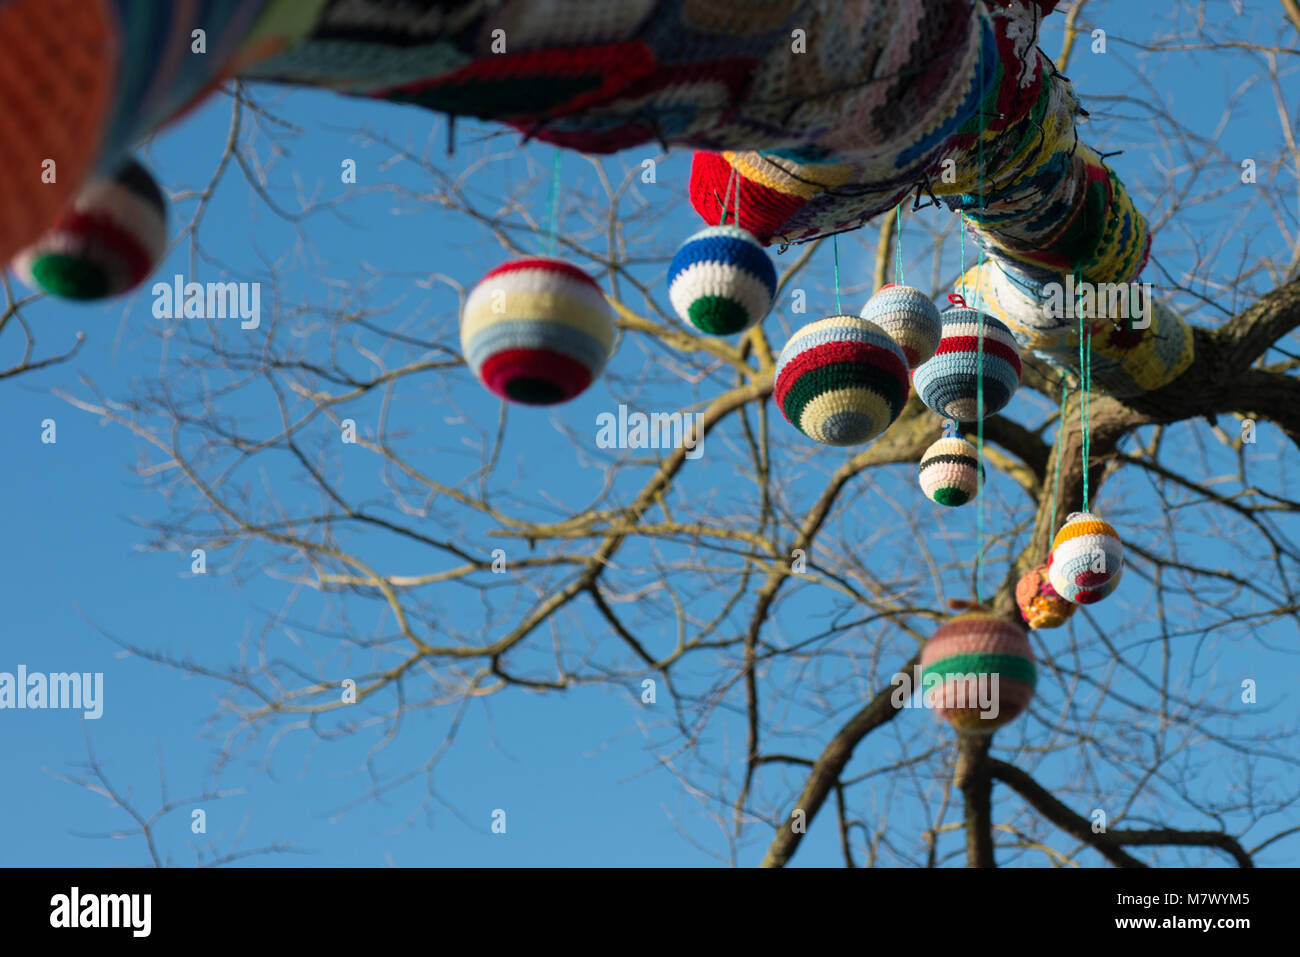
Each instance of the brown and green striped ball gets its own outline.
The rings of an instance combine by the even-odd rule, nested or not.
[[[148,171],[132,160],[111,176],[90,181],[41,238],[17,256],[11,266],[27,285],[64,299],[90,301],[121,295],[144,281],[161,262],[167,247],[166,205],[160,189]]]
[[[774,397],[787,421],[813,440],[836,447],[862,444],[878,436],[897,419],[908,397],[908,369],[902,349],[876,324],[856,316],[844,314],[831,316],[803,326],[794,333],[782,351],[775,368]]]
[[[1025,710],[1033,696],[1037,677],[1033,651],[1023,626],[998,617],[982,607],[955,616],[939,628],[923,648],[920,664],[926,703],[962,734],[988,734],[1011,721]],[[981,681],[988,701],[981,703]]]
[[[922,456],[919,467],[918,478],[920,486],[927,496],[940,505],[955,507],[967,504],[976,494],[984,471],[976,447],[962,436],[943,436],[928,448]]]

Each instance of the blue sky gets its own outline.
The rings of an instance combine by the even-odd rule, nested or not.
[[[186,389],[184,334],[163,340],[146,290],[97,308],[41,300],[25,310],[42,350],[63,351],[84,330],[88,341],[73,362],[3,383],[3,523],[10,546],[0,553],[5,611],[0,670],[104,672],[105,716],[89,722],[68,711],[0,712],[0,753],[8,786],[0,790],[0,864],[115,866],[149,861],[140,838],[91,838],[131,826],[104,798],[55,777],[79,774],[88,735],[112,782],[147,815],[160,805],[159,756],[173,800],[220,788],[230,796],[182,805],[158,825],[158,846],[179,865],[210,839],[224,853],[287,841],[297,852],[249,858],[257,865],[700,866],[726,859],[726,840],[699,800],[663,764],[666,707],[647,711],[634,679],[552,695],[512,690],[472,704],[435,779],[439,800],[426,803],[423,780],[368,802],[363,764],[373,733],[320,744],[301,733],[252,744],[214,775],[224,725],[208,728],[222,684],[123,654],[114,639],[223,667],[237,659],[239,641],[269,628],[274,648],[327,648],[329,640],[271,622],[292,589],[283,579],[256,573],[256,547],[236,577],[234,549],[212,551],[207,576],[189,575],[191,540],[143,550],[168,505],[131,467],[157,458],[128,431],[73,407],[54,392],[122,400],[162,378]],[[454,346],[455,293],[426,277],[439,272],[469,285],[503,257],[483,228],[398,191],[429,190],[429,178],[361,131],[421,150],[453,170],[495,155],[469,182],[477,195],[493,201],[533,169],[541,171],[529,208],[543,220],[551,148],[520,145],[511,132],[459,124],[456,156],[446,160],[443,120],[416,109],[257,86],[254,96],[300,128],[270,169],[271,195],[291,209],[300,194],[344,201],[339,215],[318,211],[304,226],[310,249],[232,173],[206,210],[202,243],[213,255],[192,269],[184,244],[156,273],[261,279],[265,328],[272,304],[320,320],[357,307],[380,309],[384,327],[417,331]],[[1277,115],[1266,84],[1240,88],[1259,68],[1246,58],[1186,52],[1149,57],[1150,89],[1189,130],[1215,139],[1226,156],[1197,188],[1215,196],[1156,237],[1156,256],[1171,273],[1191,267],[1193,244],[1227,238],[1218,260],[1198,269],[1196,280],[1229,308],[1237,256],[1277,255],[1282,242],[1272,217],[1255,207],[1242,222],[1232,167],[1241,157],[1277,155]],[[547,497],[573,505],[597,493],[601,476],[589,459],[595,416],[624,402],[671,410],[714,395],[728,383],[716,376],[694,387],[661,375],[637,385],[645,343],[626,339],[606,381],[558,410],[511,412],[501,462],[518,480],[504,495],[517,514],[548,515]],[[1229,713],[1215,720],[1259,732],[1296,727],[1294,624],[1225,630],[1173,653],[1175,681]],[[1093,54],[1082,36],[1068,71],[1093,118],[1082,134],[1097,147],[1126,151],[1110,161],[1129,183],[1148,183],[1180,159],[1153,142],[1151,122],[1121,97],[1135,93],[1139,52],[1122,39],[1148,43],[1161,24],[1126,3],[1096,3],[1087,12],[1109,35],[1108,53]],[[821,693],[779,705],[783,738],[772,749],[814,757],[837,725],[824,715],[847,715],[904,657],[895,644],[875,662],[854,634],[840,634],[821,663],[789,662],[768,673],[774,699],[814,686]],[[490,432],[499,408],[460,372],[454,382],[415,381],[394,406],[390,427],[427,430],[409,444],[419,468],[452,482],[473,468],[463,423],[449,422],[449,395]],[[205,184],[227,133],[229,102],[220,96],[145,149],[143,160],[173,194]],[[625,199],[647,251],[664,256],[700,224],[684,200],[690,155],[680,151],[657,165],[657,181]],[[905,527],[882,528],[873,495],[915,496],[911,468],[892,468],[863,481],[841,533],[864,544],[864,564],[879,571],[916,562]],[[1137,575],[1094,615],[1134,673],[1116,676],[1116,691],[1143,695],[1140,676],[1159,672],[1158,645],[1126,623],[1151,595]],[[722,450],[739,435],[732,429],[684,483],[682,507],[723,511],[745,497],[744,477]],[[419,766],[447,735],[451,708],[418,711],[378,762],[389,775]],[[788,643],[848,612],[810,589],[795,592],[772,627],[775,641]],[[373,461],[334,445],[322,425],[321,449],[350,495],[381,501],[385,488]],[[973,554],[973,509],[921,516],[937,556],[957,563]],[[1102,494],[1113,520],[1149,529],[1164,510],[1143,480],[1123,479]],[[949,740],[926,713],[906,715],[860,749],[849,774],[867,773],[897,738]],[[839,460],[781,433],[807,467],[790,464],[789,503],[801,512]],[[1225,802],[1246,773],[1220,751],[1188,749],[1188,774]],[[865,296],[875,236],[872,228],[839,243],[846,309]],[[932,230],[952,229],[952,214],[933,209],[903,223],[909,275],[929,275]],[[1277,431],[1262,425],[1254,455],[1268,488],[1284,489],[1297,459]],[[429,571],[424,550],[386,538],[357,535],[354,545],[393,572]],[[1172,430],[1198,479],[1233,473],[1234,457],[1209,445],[1200,459],[1194,423]],[[481,627],[457,589],[428,594],[432,631]],[[838,838],[827,807],[793,862],[802,866],[839,864]],[[709,727],[702,751],[718,765],[744,745],[741,716],[725,711]],[[275,414],[252,386],[219,398],[221,412],[251,423]],[[258,474],[284,503],[303,495],[289,462],[269,460]],[[830,244],[823,245],[807,276],[811,299],[830,306]],[[566,154],[561,183],[574,194],[593,187],[591,166]],[[1215,535],[1180,525],[1180,543],[1214,563]],[[1069,665],[1098,676],[1115,663],[1094,642]],[[1039,396],[1020,395],[1008,413],[1036,425],[1050,412]],[[756,864],[770,834],[760,825],[736,851],[737,864]],[[331,612],[310,593],[295,598],[294,618],[324,623]],[[791,325],[810,319],[779,306],[766,325],[776,348]],[[666,650],[655,603],[626,611]],[[1050,747],[1044,725],[1022,719],[1005,737]],[[1268,184],[1295,226],[1295,175]],[[1027,514],[1013,482],[994,477],[988,495]],[[1259,679],[1260,706],[1233,710],[1242,677]],[[514,585],[497,598],[506,622],[532,597]],[[685,668],[682,687],[700,692],[718,675],[702,665]],[[376,398],[347,406],[365,432],[381,412]],[[899,798],[883,786],[861,791],[860,813]],[[950,567],[942,594],[921,596],[932,606],[969,588]],[[675,570],[705,618],[717,599]],[[354,603],[360,630],[387,628],[370,604]],[[995,545],[985,582],[995,583],[1014,537]],[[337,172],[344,157],[357,159],[358,186],[349,193]],[[649,147],[608,160],[610,170],[637,169]],[[1274,846],[1263,863],[1295,864],[1295,842]],[[1060,688],[1040,683],[1039,719],[1049,718]],[[1274,768],[1267,788],[1295,791],[1295,771]],[[904,836],[922,826],[919,810],[889,818]],[[1060,45],[1059,16],[1047,22],[1042,44],[1053,56]],[[663,263],[641,271],[663,305]],[[1051,755],[1034,760],[1044,782],[1063,772]],[[761,787],[773,795],[799,775],[777,771]],[[1255,36],[1272,43],[1270,15],[1252,14]],[[208,834],[190,834],[190,811],[205,809]],[[1170,824],[1208,828],[1205,817],[1182,811]],[[956,275],[957,242],[948,241],[942,274]],[[43,419],[57,420],[57,444],[40,443]],[[493,810],[507,811],[506,835],[491,833]],[[173,233],[194,206],[183,199],[173,209]],[[543,637],[526,666],[543,666],[549,650]],[[569,447],[564,431],[581,432],[587,453]],[[576,625],[598,631],[597,617],[581,609]],[[1240,101],[1221,130],[1220,110],[1232,96]],[[572,208],[561,232],[585,228]],[[1300,86],[1288,75],[1283,86],[1293,104]],[[934,783],[896,782],[931,795]],[[472,525],[470,546],[491,547]],[[4,365],[15,345],[7,336],[0,344]],[[335,281],[364,283],[360,297]],[[689,553],[665,548],[665,563]]]

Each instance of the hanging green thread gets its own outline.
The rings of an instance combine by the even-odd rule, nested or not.
[[[896,281],[899,286],[904,285],[903,274],[903,260],[901,248],[901,202],[896,208],[896,238],[895,242],[896,260]]]
[[[977,354],[978,358],[977,381],[977,460],[981,466],[977,468],[975,597],[977,602],[981,600],[981,584],[984,544],[984,477],[983,473],[984,363],[984,337],[985,330],[984,313],[980,309],[978,316]],[[983,34],[981,25],[977,62],[977,71],[979,78],[979,90],[980,130],[978,140],[977,182],[980,205],[983,205],[983,144],[985,128],[984,98],[985,94],[982,64]],[[962,229],[962,276],[963,296],[965,300],[965,261],[964,242],[965,230],[963,216]],[[983,265],[983,245],[980,249],[980,265]]]
[[[1089,506],[1090,413],[1091,372],[1090,368],[1091,348],[1091,325],[1087,327],[1086,338],[1083,310],[1079,309],[1079,372],[1081,391],[1081,448],[1083,477],[1082,486],[1082,510],[1087,513]]]
[[[1068,391],[1068,381],[1063,379],[1060,406],[1058,436],[1056,446],[1056,460],[1055,477],[1052,492],[1052,503],[1049,521],[1054,528],[1060,479],[1061,465],[1064,449],[1063,442],[1065,434],[1066,410]]]
[[[838,254],[838,237],[833,235],[834,278],[836,307],[836,314],[842,314],[840,298],[839,259]]]
[[[548,256],[554,256],[557,239],[559,190],[562,155],[562,150],[558,148],[554,152],[552,168],[552,175],[549,192],[550,221],[548,242],[546,248]]]

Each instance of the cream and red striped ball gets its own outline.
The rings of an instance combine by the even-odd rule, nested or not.
[[[1004,620],[979,607],[956,616],[939,628],[924,646],[920,660],[926,705],[933,708],[960,733],[987,734],[1010,722],[1026,708],[1033,695],[1037,677],[1034,655],[1025,630],[1021,625]],[[982,678],[985,683],[988,707],[981,707],[978,682]]]
[[[909,369],[915,369],[934,355],[942,336],[942,327],[939,310],[930,299],[917,289],[904,285],[886,284],[871,297],[860,312],[861,317],[877,324],[894,339],[904,353]]]
[[[114,175],[89,181],[37,242],[18,254],[11,267],[29,285],[62,298],[74,300],[96,300],[123,294],[145,280],[161,262],[167,248],[166,203],[153,177],[139,164],[131,160]]]
[[[976,447],[960,435],[943,436],[923,453],[920,463],[918,477],[920,486],[927,496],[939,504],[952,507],[963,505],[977,494],[979,477],[984,472]]]
[[[865,443],[883,432],[900,414],[908,396],[907,363],[899,346],[877,325],[853,315],[836,315],[803,326],[791,336],[781,353],[775,368],[774,398],[788,421],[811,439],[830,445],[844,446]]]
[[[1038,630],[1058,627],[1070,618],[1078,606],[1060,596],[1050,582],[1048,565],[1042,564],[1023,575],[1016,585],[1016,600],[1022,616],[1029,628]]]
[[[460,332],[463,355],[471,370],[490,391],[505,399],[529,405],[547,405],[567,401],[584,391],[602,371],[610,355],[614,339],[613,313],[598,284],[581,269],[558,259],[529,256],[508,262],[488,272],[467,297],[462,314]]]
[[[1000,410],[1009,403],[1020,382],[1021,362],[1017,345],[1009,328],[995,318],[970,307],[955,307],[941,313],[942,336],[934,356],[914,370],[913,384],[925,405],[942,416],[960,421],[978,420],[978,383],[983,379],[983,415],[987,416]],[[982,351],[979,346],[981,319],[983,324]],[[983,372],[980,376],[981,353]]]
[[[1048,565],[1049,581],[1062,598],[1077,604],[1092,604],[1107,596],[1117,587],[1123,566],[1123,545],[1114,528],[1093,513],[1072,513],[1055,537]]]
[[[777,280],[774,266],[764,249],[748,231],[733,225],[705,228],[691,237],[676,251],[668,271],[669,297],[678,316],[695,329],[712,335],[727,335],[742,332],[760,323],[770,311],[775,294]]]

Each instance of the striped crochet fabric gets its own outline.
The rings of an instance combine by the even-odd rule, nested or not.
[[[13,262],[13,269],[28,285],[69,300],[95,300],[124,293],[145,280],[163,259],[167,241],[165,199],[150,173],[133,160],[111,177],[92,180],[35,245],[21,252]]]
[[[923,648],[920,662],[928,707],[932,707],[961,734],[989,734],[1008,723],[1025,710],[1033,696],[1037,677],[1034,654],[1023,626],[1001,619],[982,609],[975,609],[953,617],[937,630]],[[982,678],[989,696],[988,707],[982,709],[973,679]],[[990,678],[997,675],[996,694]]]
[[[1009,403],[1020,383],[1021,363],[1016,342],[1010,330],[998,320],[973,308],[955,307],[941,313],[942,337],[934,356],[915,370],[912,380],[925,406],[942,416],[960,421],[976,421],[979,417],[978,384],[983,381],[983,416],[994,414]]]
[[[1184,372],[1194,358],[1193,329],[1158,299],[1142,302],[1146,317],[1135,316],[1129,297],[1120,298],[1118,315],[1111,315],[1111,288],[1098,284],[1097,317],[1086,323],[1092,330],[1091,378],[1093,391],[1125,399],[1163,386]],[[1032,276],[1005,263],[990,261],[967,271],[962,281],[972,296],[978,295],[984,308],[1009,326],[1022,350],[1032,351],[1056,367],[1071,373],[1078,373],[1078,318],[1065,313],[1061,293],[1071,287],[1065,277],[1042,272]],[[1132,328],[1141,323],[1150,323],[1144,330]]]
[[[886,284],[870,298],[861,311],[861,317],[877,324],[901,347],[911,370],[933,357],[941,338],[942,328],[939,311],[930,298],[915,288],[903,285]]]
[[[532,257],[510,261],[488,272],[465,300],[461,323],[461,346],[467,364],[484,385],[499,397],[528,405],[547,405],[570,400],[585,390],[604,368],[614,343],[613,314],[600,288],[585,272],[559,259]]]
[[[838,446],[858,445],[876,437],[897,419],[908,397],[907,363],[900,348],[877,325],[853,315],[835,315],[800,327],[787,342],[776,363],[773,395],[788,422],[817,442]]]
[[[272,6],[271,0],[188,0],[184,2],[143,2],[139,0],[112,0],[118,34],[124,39],[124,52],[113,88],[115,93],[100,151],[98,168],[101,173],[118,167],[139,142],[161,126],[186,112],[215,89],[241,61],[239,55],[258,25],[260,17]],[[203,30],[204,53],[195,52],[194,30]],[[306,0],[308,13],[314,9],[313,0]]]
[[[1066,600],[1079,604],[1092,604],[1112,593],[1117,585],[1122,571],[1124,558],[1122,543],[1113,527],[1092,513],[1072,513],[1055,537],[1048,565],[1050,585]]]
[[[960,506],[968,502],[976,495],[978,488],[977,483],[984,472],[976,447],[967,440],[959,436],[944,436],[931,445],[923,454],[919,465],[918,476],[920,487],[929,498],[941,505],[952,507]]]
[[[1060,596],[1050,582],[1048,565],[1042,564],[1027,572],[1018,581],[1015,594],[1020,613],[1029,628],[1039,630],[1059,627],[1069,619],[1078,606]]]
[[[760,323],[771,309],[777,282],[775,269],[766,252],[749,233],[735,226],[726,225],[704,229],[693,236],[677,250],[668,270],[669,297],[675,310],[682,320],[699,331],[715,335],[728,335],[744,331]]]

